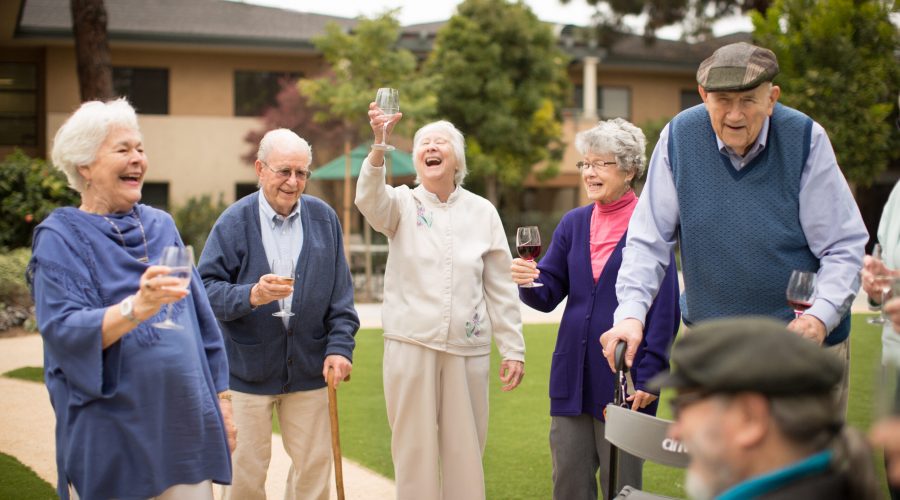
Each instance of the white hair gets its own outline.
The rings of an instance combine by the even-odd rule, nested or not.
[[[458,167],[454,179],[455,185],[461,186],[467,174],[467,170],[465,154],[465,140],[462,133],[450,122],[445,120],[441,120],[427,124],[422,127],[415,133],[413,141],[413,154],[414,161],[418,161],[418,151],[425,135],[431,133],[441,133],[449,139]],[[420,179],[418,173],[415,182],[420,184]]]
[[[269,130],[263,137],[260,142],[257,154],[257,159],[266,163],[268,158],[272,151],[282,149],[295,149],[307,152],[309,163],[311,164],[313,158],[310,144],[290,129],[282,128]]]
[[[621,118],[616,118],[611,120],[601,121],[592,128],[578,133],[575,138],[576,149],[584,156],[591,154],[603,154],[610,153],[615,155],[620,170],[634,173],[634,179],[639,179],[643,175],[646,163],[645,156],[646,137],[640,128]]]
[[[78,192],[82,192],[86,184],[85,180],[78,171],[78,167],[93,165],[98,152],[111,130],[119,127],[134,130],[140,134],[136,113],[134,109],[124,97],[107,102],[97,101],[85,102],[68,118],[55,135],[51,157],[54,166],[65,174],[71,187]]]

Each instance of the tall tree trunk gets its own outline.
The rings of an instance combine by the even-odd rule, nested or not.
[[[485,177],[485,197],[497,208],[499,200],[498,185],[498,180],[496,175],[492,174]]]
[[[81,101],[98,100],[107,100],[113,97],[111,62],[107,32],[107,14],[103,0],[70,0],[72,15],[78,75]]]

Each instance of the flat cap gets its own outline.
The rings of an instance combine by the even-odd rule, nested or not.
[[[700,64],[696,75],[698,84],[705,90],[709,92],[724,91],[743,91],[755,88],[764,82],[772,81],[779,71],[777,58],[771,50],[742,42],[722,46]]]
[[[672,349],[671,358],[673,371],[659,375],[650,381],[651,389],[669,387],[718,393],[756,392],[772,396],[824,393],[831,390],[840,380],[843,370],[839,361],[820,346],[788,330],[784,324],[767,317],[742,317],[706,321],[687,331]]]

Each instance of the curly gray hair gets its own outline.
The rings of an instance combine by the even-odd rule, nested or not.
[[[438,133],[442,134],[449,139],[458,167],[454,179],[454,184],[461,187],[467,174],[467,167],[465,153],[465,140],[463,134],[450,122],[445,120],[441,120],[427,124],[422,127],[415,133],[413,141],[413,159],[418,158],[418,151],[426,134],[433,133]],[[416,184],[421,183],[418,174],[415,180]]]
[[[135,110],[124,97],[107,102],[97,101],[85,102],[68,118],[55,135],[51,157],[54,165],[66,175],[71,188],[80,193],[85,189],[85,180],[78,171],[78,167],[94,164],[98,151],[112,129],[119,127],[132,129],[140,133]]]
[[[645,152],[646,138],[642,130],[625,119],[617,118],[611,120],[601,121],[592,128],[578,133],[575,138],[576,149],[583,155],[612,153],[616,158],[619,169],[629,173],[634,173],[634,179],[640,178],[644,173],[646,166]]]

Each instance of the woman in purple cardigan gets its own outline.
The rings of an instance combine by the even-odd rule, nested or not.
[[[615,285],[625,243],[627,226],[638,200],[630,186],[644,171],[645,136],[639,128],[617,117],[576,135],[576,147],[584,158],[577,163],[591,204],[568,212],[559,223],[546,254],[539,264],[515,258],[511,267],[513,281],[522,286],[537,280],[545,286],[519,289],[521,300],[533,308],[545,312],[551,311],[568,296],[552,360],[549,388],[551,403],[550,445],[553,464],[554,499],[598,499],[597,473],[599,469],[601,486],[606,492],[608,479],[609,444],[604,438],[604,409],[613,399],[615,379],[602,353],[599,336],[611,327],[617,303]],[[646,335],[637,353],[631,372],[633,386],[627,399],[633,410],[655,415],[658,395],[646,388],[646,383],[656,374],[668,369],[668,351],[678,329],[680,318],[676,266],[670,265],[658,294],[647,316]],[[619,482],[641,488],[642,460],[622,452],[619,461]]]

